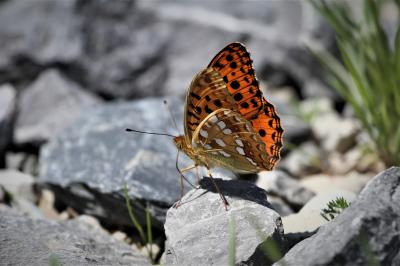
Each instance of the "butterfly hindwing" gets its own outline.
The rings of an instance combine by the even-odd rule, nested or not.
[[[268,161],[270,165],[274,166],[280,157],[280,151],[282,147],[282,138],[283,130],[280,124],[280,120],[275,111],[275,107],[264,99],[263,106],[263,110],[258,114],[256,118],[252,119],[251,122],[253,128],[259,135],[263,141],[266,145],[266,151],[268,155]]]
[[[193,146],[202,151],[208,158],[212,158],[219,165],[229,169],[244,173],[254,173],[269,168],[268,160],[268,156],[265,151],[265,145],[259,135],[253,130],[252,125],[237,112],[227,109],[218,109],[206,117],[194,133],[193,138]]]

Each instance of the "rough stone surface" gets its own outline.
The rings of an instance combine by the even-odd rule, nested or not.
[[[7,1],[1,5],[0,12],[0,38],[2,48],[0,52],[0,69],[5,69],[14,63],[16,59],[23,57],[41,64],[48,64],[56,62],[66,62],[76,60],[82,53],[83,44],[79,30],[80,24],[80,19],[74,15],[75,0],[67,1],[60,1],[39,0],[35,1]]]
[[[176,94],[183,96],[194,75],[206,66],[216,52],[232,41],[243,41],[254,54],[256,68],[261,80],[273,81],[276,76],[283,77],[277,85],[295,85],[297,90],[310,87],[308,83],[312,82],[324,96],[333,94],[323,86],[320,69],[316,59],[305,50],[305,44],[312,43],[330,50],[334,47],[333,34],[309,3],[300,1],[284,3],[272,1],[254,1],[244,4],[232,5],[225,1],[192,1],[183,4],[170,1],[119,1],[111,5],[105,1],[62,1],[40,0],[33,3],[29,1],[5,1],[0,11],[0,38],[3,49],[0,53],[0,82],[7,81],[25,82],[33,79],[43,70],[53,66],[59,67],[74,80],[88,88],[110,98],[128,98]],[[305,90],[299,94],[313,95]]]
[[[234,6],[224,1],[213,2],[193,1],[185,5],[170,1],[138,1],[138,7],[151,11],[162,21],[173,28],[173,34],[171,34],[170,49],[166,60],[170,70],[166,83],[166,93],[182,93],[182,88],[186,88],[194,74],[206,66],[214,54],[229,42],[236,41],[244,42],[252,54],[258,76],[262,80],[272,81],[271,78],[277,75],[286,76],[279,85],[294,83],[299,87],[305,84],[311,79],[321,83],[317,61],[304,50],[304,43],[315,42],[328,48],[332,45],[333,37],[329,40],[328,36],[332,36],[331,31],[323,27],[323,22],[307,2],[294,2],[286,3],[266,1],[268,2],[257,1],[246,3],[246,8],[239,4]],[[190,39],[186,38],[191,32],[197,32]],[[198,66],[193,65],[192,62],[200,62]],[[324,41],[321,36],[328,37]],[[323,32],[325,34],[315,34]],[[274,51],[273,53],[265,51]]]
[[[4,153],[6,148],[12,140],[13,126],[13,122],[15,114],[16,108],[16,93],[14,89],[11,85],[2,85],[0,88],[0,147],[0,167],[4,167],[5,161]]]
[[[319,228],[322,225],[326,224],[327,222],[320,214],[322,209],[326,208],[329,201],[335,200],[338,197],[342,197],[348,201],[348,202],[352,202],[356,198],[356,194],[346,190],[335,189],[331,189],[330,191],[323,193],[318,194],[313,198],[297,213],[282,217],[285,233],[297,233],[312,232]]]
[[[159,22],[158,18],[151,12],[138,9],[135,1],[119,1],[111,5],[105,1],[79,1],[77,6],[78,14],[83,17],[82,30],[84,34],[83,39],[85,46],[85,56],[78,63],[86,74],[82,78],[83,82],[91,89],[108,97],[123,97],[127,98],[160,95],[168,72],[167,66],[165,62],[165,52],[167,48],[172,28]]]
[[[356,137],[359,131],[359,126],[357,122],[354,118],[346,118],[340,117],[336,113],[332,112],[324,115],[320,115],[311,120],[311,126],[313,131],[315,135],[321,142],[323,148],[327,151],[337,151],[343,153],[353,147],[356,143]]]
[[[323,155],[319,147],[313,142],[308,141],[303,143],[294,150],[289,153],[286,157],[281,160],[277,166],[277,169],[281,169],[287,171],[296,177],[302,177],[306,176],[310,174],[314,174],[322,171],[324,164]]]
[[[284,201],[279,197],[270,195],[268,197],[268,201],[269,201],[273,209],[281,216],[286,216],[291,214],[294,213],[293,209]]]
[[[363,189],[365,185],[369,180],[372,177],[371,174],[362,174],[355,172],[351,172],[342,176],[321,174],[313,175],[301,180],[300,182],[303,186],[316,193],[323,193],[328,192],[333,189],[338,189],[347,190],[357,194]]]
[[[246,181],[240,181],[236,180],[224,181],[220,179],[214,179],[229,203],[228,211],[225,210],[220,197],[216,192],[212,182],[208,178],[201,181],[201,189],[192,190],[183,197],[181,205],[177,208],[172,208],[168,211],[165,229],[167,238],[166,249],[166,265],[228,265],[229,220],[233,219],[235,224],[236,254],[235,262],[245,265],[263,265],[268,264],[266,259],[256,251],[257,247],[271,236],[277,243],[281,243],[283,234],[280,217],[275,211],[270,208],[265,191]]]
[[[24,152],[16,152],[8,151],[6,154],[6,168],[9,169],[13,169],[35,176],[37,176],[38,172],[38,156],[35,154]]]
[[[101,101],[95,96],[83,91],[80,86],[70,81],[64,77],[56,70],[48,70],[39,76],[35,82],[22,93],[19,103],[19,114],[16,124],[15,141],[18,143],[41,143],[48,140],[56,135],[66,128],[73,120],[77,118],[84,109],[99,103]]]
[[[35,179],[31,176],[14,170],[0,170],[0,186],[4,187],[6,191],[12,194],[16,197],[23,197],[32,201],[34,200],[33,189],[32,187]]]
[[[295,209],[299,209],[305,205],[315,194],[315,193],[306,188],[307,187],[302,186],[300,182],[292,177],[288,174],[282,171],[276,170],[272,171],[267,171],[259,173],[259,176],[256,183],[258,186],[266,190],[270,193],[281,198],[291,206]]]
[[[99,229],[98,227],[78,219],[62,222],[58,222],[39,219],[31,219],[12,210],[2,207],[0,210],[0,262],[12,265],[48,265],[57,262],[61,265],[150,265],[146,257],[137,250],[126,244],[115,239]]]
[[[33,218],[43,218],[43,213],[35,204],[37,198],[33,188],[34,182],[34,178],[30,175],[14,170],[2,170],[0,173],[0,188],[10,196],[10,201],[8,204],[22,213],[27,215]]]
[[[379,263],[381,265],[400,265],[400,167],[392,167],[374,177],[366,186],[355,201],[337,217],[331,222],[320,228],[316,234],[298,244],[289,251],[281,261],[286,265],[370,265]],[[276,265],[283,265],[279,261]]]
[[[282,89],[280,88],[276,90],[270,89],[264,89],[263,83],[260,82],[260,86],[264,96],[268,101],[274,105],[277,113],[280,118],[282,127],[284,128],[283,139],[283,143],[299,144],[309,139],[312,135],[311,128],[298,113],[293,106],[293,102],[299,99],[294,96],[285,95],[284,91],[288,91],[288,89]]]
[[[146,200],[151,203],[153,216],[156,217],[155,225],[161,227],[167,210],[180,197],[179,176],[175,166],[177,150],[171,138],[163,136],[125,132],[126,127],[144,131],[177,134],[161,97],[124,103],[117,103],[103,106],[89,110],[67,130],[57,138],[48,143],[41,151],[40,160],[41,164],[40,181],[52,184],[58,196],[76,209],[121,225],[131,225],[123,197],[123,189],[126,184],[129,188],[129,194],[141,217],[141,222],[145,222],[143,212]],[[182,121],[182,102],[174,99],[169,102],[173,114],[177,121]],[[179,165],[181,169],[193,163],[181,153]],[[194,185],[194,174],[185,174]],[[224,176],[233,176],[224,170]],[[212,171],[218,176],[217,172]],[[188,187],[186,183],[186,192]]]

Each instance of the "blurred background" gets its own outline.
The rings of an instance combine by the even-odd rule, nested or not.
[[[247,177],[238,177],[222,170],[215,173],[219,177],[246,178],[271,192],[271,199],[282,216],[294,214],[315,195],[329,191],[340,191],[333,196],[346,195],[351,200],[377,172],[400,162],[400,130],[398,124],[400,116],[400,39],[398,35],[399,1],[348,1],[345,8],[341,2],[281,1],[250,1],[220,0],[216,1],[76,0],[0,0],[0,168],[0,202],[34,216],[63,220],[85,214],[94,216],[111,232],[124,232],[124,239],[135,233],[126,210],[123,191],[126,185],[140,223],[145,225],[145,209],[152,214],[155,239],[161,255],[165,238],[162,227],[167,209],[180,197],[179,177],[175,167],[176,150],[170,139],[161,136],[135,135],[124,132],[125,127],[178,135],[162,101],[167,99],[182,133],[184,97],[194,75],[206,67],[215,54],[231,42],[242,42],[251,54],[255,71],[265,98],[274,104],[284,129],[282,158],[273,172]],[[284,193],[293,186],[307,192],[295,199]],[[182,158],[182,168],[191,162],[186,158]],[[283,188],[276,180],[287,181]]]

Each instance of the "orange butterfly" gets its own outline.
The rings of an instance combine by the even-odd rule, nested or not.
[[[240,173],[255,173],[265,170],[271,170],[279,159],[282,145],[282,136],[283,130],[280,124],[280,120],[275,111],[274,106],[263,97],[257,81],[249,54],[244,46],[239,43],[231,43],[219,52],[212,60],[208,67],[195,76],[190,86],[186,96],[184,119],[184,126],[185,134],[174,138],[175,145],[194,161],[194,165],[180,171],[183,172],[201,165],[209,169],[218,166]]]
[[[228,203],[225,198],[220,192],[211,175],[210,168],[217,167],[222,167],[238,173],[255,173],[265,170],[271,170],[280,158],[280,152],[282,145],[282,136],[283,130],[280,124],[280,120],[275,111],[274,106],[263,97],[257,81],[249,54],[244,46],[239,43],[230,43],[213,58],[208,67],[196,75],[189,88],[186,97],[184,119],[184,136],[173,137],[176,147],[187,155],[194,161],[194,165],[181,170],[177,167],[181,175],[181,191],[183,195],[183,178],[187,180],[182,173],[199,166],[206,167],[210,176],[226,207]],[[150,133],[136,130],[126,129],[133,132]],[[154,134],[172,136],[168,134],[149,133]],[[180,201],[175,205],[179,205]]]

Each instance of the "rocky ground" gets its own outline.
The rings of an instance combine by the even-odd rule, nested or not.
[[[148,250],[152,250],[154,262],[166,265],[226,265],[229,261],[238,265],[370,265],[400,265],[400,167],[386,167],[372,151],[371,143],[347,104],[325,83],[320,67],[305,46],[324,48],[336,54],[333,33],[306,1],[256,1],[232,4],[228,1],[189,2],[163,1],[90,1],[86,0],[56,1],[47,0],[15,1],[0,1],[0,168],[0,264],[13,265],[150,265]],[[179,176],[175,167],[176,149],[169,137],[126,133],[124,128],[178,134],[162,101],[166,99],[176,120],[182,122],[185,91],[194,75],[206,66],[216,52],[232,41],[244,42],[252,55],[255,69],[265,96],[275,105],[285,131],[283,155],[275,170],[250,176],[238,176],[222,169],[213,171],[217,183],[230,205],[227,212],[208,177],[202,178],[199,190],[185,184],[185,195],[179,208],[170,208],[180,197]],[[128,213],[124,191],[126,187],[135,216],[146,232],[146,209],[151,217],[152,245],[143,243]],[[320,214],[330,200],[344,197],[351,205],[329,223]],[[180,163],[182,167],[190,164],[190,159],[182,157]],[[194,174],[187,176],[194,183]]]

